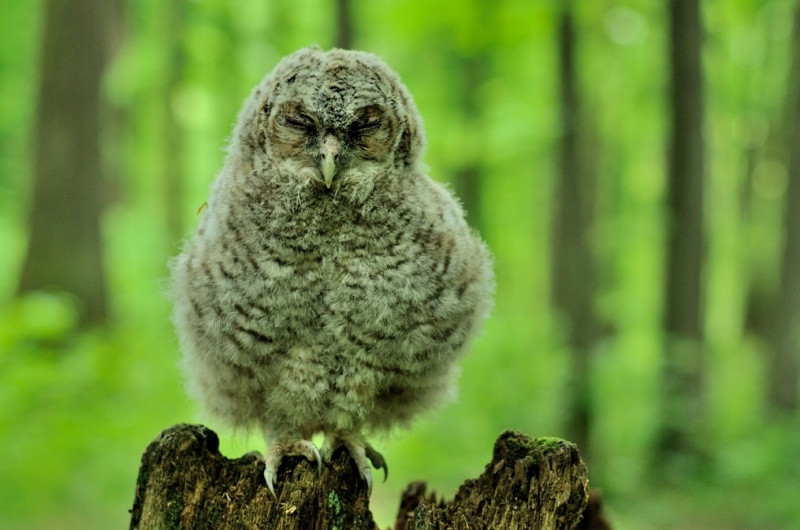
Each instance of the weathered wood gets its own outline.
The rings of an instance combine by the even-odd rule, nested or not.
[[[149,445],[143,456],[137,484],[130,528],[140,530],[196,529],[323,530],[377,530],[369,509],[366,487],[349,456],[343,451],[336,452],[330,465],[324,465],[319,475],[314,465],[302,458],[286,458],[279,468],[275,500],[267,490],[263,476],[264,465],[252,455],[230,460],[219,454],[217,434],[203,426],[181,424],[166,430]],[[437,501],[434,495],[425,496],[425,483],[413,482],[404,494],[395,530],[568,529],[576,527],[587,504],[587,471],[574,444],[553,438],[531,439],[519,433],[507,431],[497,439],[492,460],[481,476],[462,485],[451,502]]]
[[[181,424],[166,430],[148,446],[143,457],[138,478],[130,528],[141,530],[203,529],[224,530],[257,529],[306,530],[372,530],[376,528],[369,510],[366,488],[349,456],[341,450],[335,453],[331,465],[323,465],[321,474],[317,474],[315,465],[302,458],[285,458],[279,469],[275,488],[277,500],[272,497],[263,478],[264,464],[256,458],[247,455],[232,461],[219,454],[217,434],[203,426]]]
[[[559,439],[549,438],[532,439],[520,433],[506,431],[496,440],[492,460],[479,478],[464,482],[451,502],[438,502],[433,498],[422,497],[412,516],[408,518],[404,530],[476,530],[571,529],[576,527],[586,506],[588,481],[586,468],[575,445]]]

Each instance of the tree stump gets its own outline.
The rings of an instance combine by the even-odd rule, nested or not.
[[[131,530],[205,529],[300,530],[378,530],[370,511],[366,487],[348,454],[342,450],[335,452],[330,465],[324,465],[318,475],[316,465],[300,457],[285,458],[279,469],[275,486],[277,499],[266,488],[261,460],[249,455],[233,460],[219,454],[217,434],[203,426],[180,424],[164,431],[149,445],[143,456],[138,478],[130,526]],[[576,529],[587,504],[587,471],[574,444],[553,438],[532,439],[520,433],[506,431],[496,440],[492,460],[479,478],[465,481],[451,501],[437,501],[434,495],[425,495],[426,485],[422,482],[411,483],[403,495],[395,530]],[[584,521],[579,528],[596,528]]]

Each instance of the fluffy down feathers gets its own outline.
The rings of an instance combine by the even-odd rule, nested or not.
[[[414,416],[453,395],[456,361],[468,348],[489,311],[493,279],[488,249],[466,224],[462,210],[451,194],[420,171],[419,163],[424,144],[422,124],[412,98],[396,74],[375,56],[361,52],[307,48],[285,58],[251,93],[240,112],[223,169],[214,182],[196,234],[171,264],[174,323],[180,340],[189,392],[214,416],[234,427],[261,427],[271,448],[267,458],[268,484],[282,455],[297,452],[318,460],[316,449],[297,449],[297,440],[306,448],[313,433],[324,432],[328,451],[343,443],[363,468],[352,446],[364,448],[374,464],[379,455],[363,440],[362,433],[405,424]]]

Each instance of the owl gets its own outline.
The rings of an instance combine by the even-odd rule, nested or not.
[[[170,264],[174,323],[183,354],[182,361],[188,392],[206,412],[232,428],[259,429],[267,442],[264,477],[273,496],[278,466],[285,455],[302,455],[321,467],[340,446],[349,452],[368,488],[372,489],[371,466],[389,473],[383,456],[368,443],[367,436],[407,424],[419,413],[453,397],[458,358],[466,352],[490,310],[494,282],[489,250],[465,222],[462,208],[449,191],[424,174],[420,159],[425,143],[421,120],[411,95],[396,74],[374,54],[309,47],[287,56],[253,89],[239,113],[223,167],[213,183],[196,232]],[[319,449],[311,438],[321,433]]]

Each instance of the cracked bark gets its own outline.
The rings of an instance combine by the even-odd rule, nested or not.
[[[377,530],[369,506],[366,488],[349,456],[340,449],[318,475],[314,465],[301,457],[285,458],[279,469],[275,500],[270,494],[263,479],[263,464],[251,455],[231,460],[219,454],[217,434],[203,426],[182,424],[163,431],[148,447],[143,456],[136,488],[130,528],[139,530],[194,529],[326,530],[331,529]],[[590,519],[580,520],[587,506],[587,471],[574,444],[554,438],[532,439],[518,432],[506,431],[496,441],[492,459],[478,478],[465,481],[452,500],[445,501],[427,494],[425,482],[413,482],[404,492],[394,530],[440,530],[609,528],[605,526],[593,526]]]

